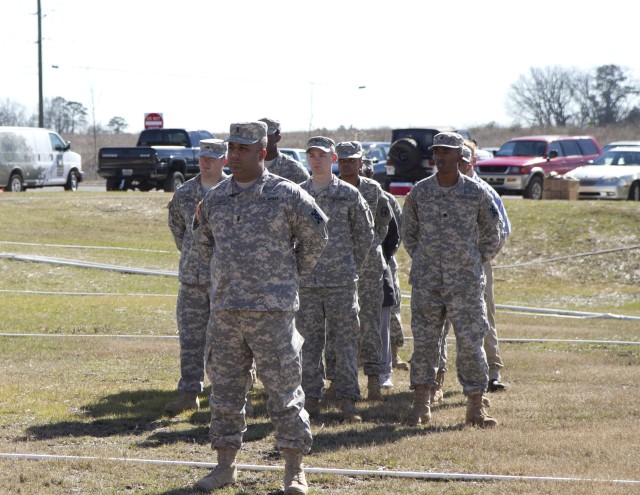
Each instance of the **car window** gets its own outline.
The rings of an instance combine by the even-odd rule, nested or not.
[[[558,141],[554,141],[549,144],[548,154],[549,152],[548,157],[552,150],[557,152],[557,156],[560,157],[565,156],[561,143]]]
[[[599,151],[596,145],[593,140],[586,138],[581,139],[577,139],[576,142],[581,151],[583,155],[598,155]]]
[[[573,156],[582,155],[582,154],[578,146],[576,141],[572,140],[565,140],[560,142],[561,146],[563,150],[564,156]]]
[[[57,151],[61,151],[65,148],[65,144],[63,140],[56,134],[52,133],[49,133],[49,137],[51,142],[52,149]]]
[[[500,149],[497,151],[496,156],[523,156],[542,157],[546,151],[546,142],[542,141],[508,141],[502,145]]]

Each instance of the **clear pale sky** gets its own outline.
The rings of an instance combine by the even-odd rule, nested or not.
[[[436,124],[465,127],[493,122],[506,126],[512,122],[505,108],[509,87],[532,68],[559,66],[587,71],[608,63],[626,67],[633,79],[640,77],[637,19],[628,0],[570,2],[565,0],[526,2],[496,0],[422,1],[395,0],[388,2],[329,0],[322,1],[190,0],[171,2],[160,0],[42,0],[44,97],[80,101],[89,111],[89,119],[106,125],[113,116],[125,117],[131,133],[144,128],[144,113],[162,112],[166,127],[201,128],[224,133],[232,121],[253,120],[266,116],[281,120],[283,132],[321,127],[334,129],[341,125],[365,128]],[[2,61],[0,65],[0,100],[14,100],[36,114],[38,105],[37,0],[0,0]]]

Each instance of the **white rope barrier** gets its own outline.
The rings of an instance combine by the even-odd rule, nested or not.
[[[627,250],[640,249],[640,245],[634,245],[630,246],[626,246],[617,248],[595,251],[583,253],[579,253],[551,258],[538,260],[534,260],[517,264],[505,265],[499,265],[493,266],[494,269],[498,269],[522,267],[565,260],[589,256],[605,254]]]
[[[362,470],[327,468],[317,468],[304,466],[305,473],[353,476],[371,476],[422,479],[467,481],[539,481],[609,483],[620,484],[640,484],[639,480],[598,479],[567,477],[479,474],[467,473],[437,473],[418,471],[396,471],[383,469],[377,470]],[[190,461],[180,461],[128,458],[122,458],[85,456],[0,453],[0,458],[8,458],[30,460],[70,460],[124,462],[160,465],[199,467],[212,469],[217,465],[213,463]],[[284,471],[284,466],[237,464],[238,470],[255,471]]]
[[[0,241],[0,244],[15,245],[38,247],[66,248],[77,249],[91,249],[108,250],[129,251],[144,252],[166,254],[173,254],[173,251],[160,250],[136,248],[117,247],[109,246],[78,245],[56,244],[28,243],[24,242]]]

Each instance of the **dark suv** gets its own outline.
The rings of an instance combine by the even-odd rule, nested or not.
[[[544,178],[549,176],[552,172],[562,175],[598,157],[603,152],[599,144],[592,136],[530,136],[515,138],[503,144],[492,159],[484,160],[476,164],[475,169],[477,174],[501,194],[509,194],[522,195],[526,198],[533,199],[541,199],[543,190]]]
[[[392,144],[387,158],[385,190],[389,190],[389,185],[394,182],[407,183],[414,183],[433,174],[435,170],[432,151],[428,149],[433,143],[433,137],[440,132],[456,132],[460,134],[466,139],[473,139],[469,131],[456,129],[449,126],[435,126],[431,127],[423,127],[396,129],[392,130]]]

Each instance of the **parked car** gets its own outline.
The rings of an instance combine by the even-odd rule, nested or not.
[[[311,173],[311,171],[306,158],[306,150],[297,148],[277,148],[280,152],[290,157],[303,164],[307,170]]]
[[[22,192],[29,188],[41,188],[47,186],[61,186],[68,191],[77,191],[78,185],[84,178],[80,154],[70,151],[70,143],[65,141],[54,131],[40,128],[26,127],[0,127],[0,187],[8,192]]]
[[[387,159],[391,143],[387,142],[362,142],[364,156],[372,160],[374,173],[373,177],[384,189],[386,185],[386,171]]]
[[[473,139],[469,131],[457,129],[449,126],[428,126],[426,127],[417,127],[396,129],[392,129],[392,144],[389,150],[386,169],[386,190],[390,190],[392,183],[412,184],[435,173],[435,164],[433,160],[433,153],[429,148],[433,143],[433,137],[440,132],[451,131],[459,133],[464,138],[469,140]]]
[[[544,178],[549,176],[553,172],[562,175],[580,166],[587,164],[601,154],[602,150],[596,139],[590,136],[556,136],[545,135],[521,137],[507,141],[501,146],[493,159],[485,160],[476,164],[475,169],[476,173],[500,194],[511,194],[522,195],[526,198],[540,200],[542,196]]]
[[[492,157],[494,157],[499,149],[499,147],[485,147],[481,149],[483,150],[491,153]]]
[[[617,147],[606,151],[589,165],[579,167],[569,172],[564,176],[580,180],[578,192],[580,199],[611,199],[640,201],[640,146]]]
[[[603,146],[603,152],[604,152],[616,147],[625,146],[640,147],[640,141],[617,141],[609,143],[607,145]]]
[[[485,149],[480,149],[480,148],[476,150],[476,153],[477,161],[480,161],[490,159],[494,157],[494,155],[492,152]]]

